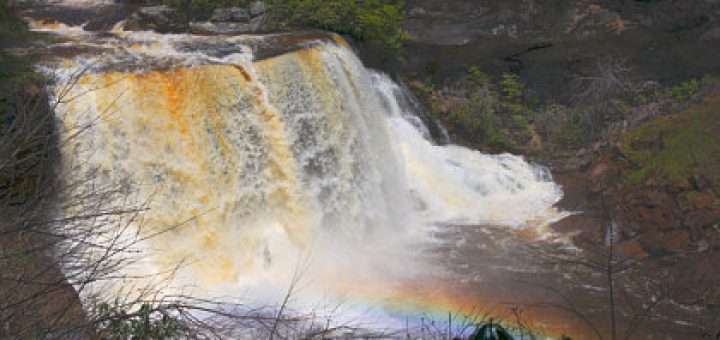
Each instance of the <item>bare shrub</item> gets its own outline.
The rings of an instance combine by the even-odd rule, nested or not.
[[[574,95],[573,99],[583,113],[583,124],[591,133],[596,134],[603,128],[606,121],[624,116],[625,112],[617,100],[626,99],[635,93],[634,85],[629,77],[631,72],[624,59],[611,56],[597,58],[594,68],[585,74],[577,74],[570,84]]]

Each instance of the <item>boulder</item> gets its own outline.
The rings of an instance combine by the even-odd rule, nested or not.
[[[270,29],[269,25],[268,16],[267,14],[261,14],[263,15],[256,16],[251,19],[250,22],[251,27],[253,32],[259,32],[266,31]]]
[[[180,32],[187,28],[187,23],[180,22],[174,17],[175,9],[164,5],[158,6],[142,7],[130,16],[126,22],[125,28],[129,30],[154,30],[160,32]]]
[[[214,11],[210,19],[211,22],[249,22],[250,18],[250,13],[247,8],[237,7],[233,7],[229,8],[219,8]]]
[[[572,157],[563,161],[560,170],[566,172],[571,172],[578,171],[582,168],[587,165],[588,161],[587,163],[583,158],[577,157]]]
[[[256,1],[250,4],[250,12],[251,16],[255,17],[260,15],[266,12],[267,9],[265,3],[262,1]]]
[[[720,26],[715,26],[708,30],[700,36],[699,40],[701,41],[718,40],[720,39]]]
[[[254,32],[252,23],[242,22],[190,22],[189,27],[191,32],[197,34],[244,34]]]
[[[171,13],[175,11],[174,9],[166,5],[160,5],[156,6],[141,7],[137,12],[138,16],[139,15],[146,18],[165,18]]]
[[[267,23],[268,23],[266,14],[260,16],[254,17],[248,21],[244,22],[221,22],[205,21],[189,22],[189,28],[192,33],[199,34],[244,34],[255,33],[268,30]]]

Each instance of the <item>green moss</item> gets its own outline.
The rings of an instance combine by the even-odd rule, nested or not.
[[[686,191],[682,193],[679,196],[681,200],[689,201],[693,201],[702,195],[701,194],[701,193],[697,191]]]
[[[690,174],[701,173],[715,179],[720,175],[720,97],[716,97],[701,105],[695,106],[675,115],[658,117],[638,128],[623,139],[623,150],[630,159],[638,165],[638,169],[629,174],[629,178],[636,181],[642,180],[652,172],[658,172],[663,175],[678,179],[687,178]]]

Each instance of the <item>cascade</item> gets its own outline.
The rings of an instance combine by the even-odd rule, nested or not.
[[[450,224],[499,226],[538,231],[561,214],[552,207],[562,194],[545,169],[511,154],[489,155],[459,146],[435,144],[412,103],[410,94],[386,75],[367,69],[339,37],[308,39],[263,58],[255,58],[257,47],[278,40],[278,36],[200,37],[114,30],[112,36],[91,34],[75,27],[47,28],[70,38],[95,52],[60,58],[47,65],[59,79],[54,91],[59,102],[56,113],[65,141],[61,173],[68,178],[89,178],[75,190],[89,191],[100,186],[119,186],[147,205],[138,219],[129,223],[127,234],[148,236],[132,248],[144,256],[123,269],[125,280],[173,271],[170,286],[182,289],[193,286],[198,296],[231,295],[248,287],[283,285],[299,258],[312,253],[314,273],[323,283],[370,281],[384,282],[390,277],[403,277],[428,268],[421,253],[432,240],[433,231]],[[97,286],[96,291],[111,291]]]

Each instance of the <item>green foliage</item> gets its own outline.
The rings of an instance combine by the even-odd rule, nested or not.
[[[450,118],[461,130],[466,131],[470,134],[475,133],[479,136],[478,142],[497,150],[511,150],[517,142],[523,143],[529,140],[532,132],[531,122],[535,112],[524,103],[524,91],[525,85],[517,75],[511,74],[504,74],[498,83],[494,83],[493,78],[475,66],[470,66],[466,75],[467,93],[464,99],[448,113]]]
[[[10,45],[15,46],[27,44],[30,40],[39,37],[29,31],[26,25],[15,14],[10,6],[4,1],[0,0],[0,128],[12,114],[12,109],[16,104],[17,96],[22,94],[28,86],[36,86],[44,83],[45,79],[42,75],[34,71],[32,67],[32,58],[24,57],[17,57],[6,53],[4,49]]]
[[[482,93],[474,92],[465,100],[452,110],[449,113],[451,118],[455,121],[471,129],[482,129],[493,126],[495,121],[493,111],[495,98]]]
[[[552,104],[544,108],[537,113],[535,121],[535,127],[544,140],[560,146],[576,147],[587,141],[589,134],[586,128],[582,123],[582,114],[578,109],[556,104]]]
[[[586,141],[588,136],[587,131],[582,125],[572,119],[563,123],[560,127],[559,131],[555,137],[554,135],[554,140],[562,145],[567,146],[577,147],[581,145]]]
[[[636,104],[637,105],[644,105],[649,104],[651,100],[649,95],[648,95],[644,93],[639,93],[634,97],[634,101]]]
[[[680,102],[686,101],[692,97],[699,90],[704,87],[711,85],[715,81],[709,76],[707,75],[701,78],[692,79],[681,83],[666,89],[663,93],[664,97],[673,99],[674,100]]]
[[[185,323],[175,317],[165,308],[161,306],[154,307],[146,303],[140,306],[140,308],[133,312],[129,312],[117,304],[113,305],[106,303],[100,303],[97,307],[96,313],[99,323],[97,327],[99,335],[103,338],[112,339],[171,339],[190,336],[190,327]]]
[[[477,66],[473,65],[468,68],[468,82],[470,90],[487,89],[491,86],[493,81],[492,77],[487,74],[482,72]]]
[[[504,73],[499,84],[500,84],[502,91],[504,100],[509,103],[518,103],[522,100],[523,92],[525,86],[524,84],[517,75],[510,73]]]
[[[354,38],[373,45],[395,50],[401,47],[403,36],[401,24],[405,17],[403,0],[269,0],[268,4],[274,21],[288,25],[307,26],[349,35]]]

